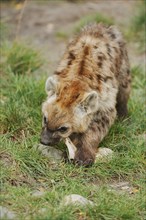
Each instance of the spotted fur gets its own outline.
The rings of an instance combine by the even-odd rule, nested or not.
[[[98,148],[98,145],[108,132],[109,129],[114,122],[117,115],[123,117],[127,115],[127,104],[130,92],[130,87],[131,79],[130,70],[127,52],[124,40],[119,30],[114,26],[107,27],[101,24],[93,24],[85,27],[69,44],[58,67],[53,76],[49,77],[46,83],[46,90],[48,94],[48,98],[43,104],[42,110],[46,121],[43,127],[41,138],[42,143],[49,144],[53,144],[61,139],[69,136],[78,149],[75,156],[75,162],[79,164],[88,165],[92,164],[94,162],[96,153]]]

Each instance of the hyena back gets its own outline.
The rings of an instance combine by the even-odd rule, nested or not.
[[[42,107],[43,117],[43,127],[41,137],[41,141],[43,144],[50,145],[55,144],[63,138],[69,137],[77,148],[77,149],[74,161],[78,164],[87,166],[93,163],[98,149],[98,145],[105,136],[115,120],[117,115],[123,117],[127,115],[127,106],[130,90],[130,84],[131,80],[129,64],[125,43],[121,34],[115,26],[107,27],[101,24],[93,24],[85,27],[69,44],[58,67],[53,76],[49,77],[46,82],[46,89],[48,96]]]

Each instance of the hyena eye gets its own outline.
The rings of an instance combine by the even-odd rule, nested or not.
[[[62,133],[63,133],[67,132],[68,128],[68,127],[62,126],[63,127],[59,127],[57,130]]]

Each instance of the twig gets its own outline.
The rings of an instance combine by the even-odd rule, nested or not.
[[[23,4],[23,6],[19,14],[18,23],[17,24],[16,31],[15,40],[16,40],[18,36],[20,31],[21,23],[23,16],[25,8],[27,4],[28,0],[25,0]]]

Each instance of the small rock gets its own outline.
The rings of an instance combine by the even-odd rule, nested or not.
[[[51,146],[46,146],[41,144],[37,144],[39,145],[34,146],[35,149],[41,152],[41,154],[48,158],[53,162],[60,162],[63,158],[63,152],[60,150],[56,148]]]
[[[53,32],[54,28],[54,24],[52,23],[48,23],[46,27],[46,32],[49,34]]]
[[[116,191],[117,192],[122,193],[126,193],[124,192],[131,194],[133,194],[137,192],[138,190],[137,189],[132,187],[129,182],[117,182],[119,183],[115,183],[110,185],[111,189]]]
[[[35,197],[40,197],[44,195],[46,193],[43,191],[35,190],[37,191],[34,191],[30,194]]]
[[[111,159],[113,155],[113,151],[111,149],[107,148],[98,148],[98,151],[96,155],[96,159],[95,162],[100,160],[101,159]]]
[[[144,134],[138,134],[140,135],[136,136],[137,139],[137,136],[139,140],[144,140],[146,143],[146,133],[142,133]]]
[[[39,214],[43,214],[47,212],[48,208],[42,208],[38,210]]]
[[[43,213],[47,212],[47,208],[41,208],[39,211],[39,213]]]
[[[111,187],[117,189],[121,189],[125,187],[128,188],[130,187],[130,183],[125,181],[126,182],[121,182],[115,183],[110,185]]]
[[[12,219],[16,219],[16,216],[14,212],[10,211],[5,207],[0,206],[0,219],[6,219],[4,220],[9,219],[7,220]]]
[[[120,190],[125,190],[126,191],[130,189],[130,187],[128,186],[124,186],[120,188],[122,189]]]
[[[94,204],[93,202],[85,198],[84,197],[77,194],[70,194],[72,195],[65,196],[61,203],[62,206],[74,205],[81,206],[93,206]]]

